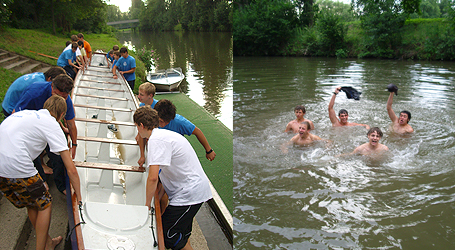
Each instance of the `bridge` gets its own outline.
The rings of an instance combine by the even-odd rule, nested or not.
[[[133,19],[131,20],[117,21],[111,22],[107,22],[107,26],[108,25],[112,26],[118,29],[121,29],[134,28],[138,27],[139,23],[139,19]]]

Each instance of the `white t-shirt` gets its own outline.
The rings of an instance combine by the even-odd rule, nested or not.
[[[54,117],[52,117],[47,109],[42,109],[37,111],[33,110],[25,110],[14,113],[5,119],[0,125],[0,176],[7,178],[27,178],[37,174],[37,169],[34,167],[33,160],[36,159],[49,143],[51,152],[57,153],[68,149],[67,142],[62,130]]]
[[[76,54],[76,56],[81,56],[81,52],[79,48],[80,47],[77,47]],[[72,44],[70,44],[62,51],[65,51],[71,49],[72,49]]]
[[[192,205],[207,201],[212,198],[212,195],[208,178],[204,172],[197,156],[190,143],[181,135],[175,132],[164,129],[154,128],[148,142],[148,154],[147,152],[148,165],[160,165],[160,170],[159,177],[169,198],[169,204],[176,206]]]

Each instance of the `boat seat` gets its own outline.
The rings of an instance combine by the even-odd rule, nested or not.
[[[150,218],[148,207],[144,205],[135,205],[115,204],[109,203],[91,202],[87,201],[84,205],[85,219],[86,223],[92,222],[94,224],[108,230],[117,231],[121,231],[125,232],[129,231],[136,230],[145,226],[148,222],[149,216]]]

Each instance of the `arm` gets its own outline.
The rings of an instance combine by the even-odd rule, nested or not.
[[[330,102],[329,103],[328,108],[330,121],[332,122],[332,126],[333,125],[339,122],[337,116],[336,118],[336,113],[334,109],[333,109],[335,101],[336,96],[339,92],[341,88],[342,87],[337,87],[335,90],[334,94],[333,94]]]
[[[146,185],[146,204],[144,205],[148,206],[149,210],[151,209],[151,205],[152,199],[155,193],[157,187],[158,181],[159,165],[150,165],[149,168],[149,172]]]
[[[80,69],[80,67],[74,64],[71,59],[68,59],[68,61],[69,65],[74,67]]]
[[[78,201],[82,200],[81,196],[80,185],[80,181],[78,173],[76,168],[71,158],[70,154],[68,150],[60,151],[60,155],[67,171],[68,176],[71,184],[72,185],[77,197]]]
[[[353,123],[349,123],[355,126],[362,126],[365,127],[368,131],[370,128],[370,126],[366,124]]]
[[[308,121],[310,125],[310,129],[313,130],[314,130],[314,125],[312,121],[308,120],[306,121]]]
[[[77,144],[77,130],[75,122],[75,121],[74,117],[73,119],[69,120],[66,121],[68,128],[70,137],[73,144]],[[73,158],[74,160],[76,153],[76,146],[72,146],[71,149],[72,160]]]
[[[122,75],[126,73],[134,73],[136,68],[131,68],[130,70],[126,71],[119,71]]]
[[[387,103],[387,111],[390,118],[394,123],[397,122],[398,118],[392,108],[393,98],[393,94],[395,93],[391,92],[390,93]]]
[[[116,73],[117,69],[117,67],[115,64],[112,69],[113,77],[115,79],[117,79],[118,78]]]
[[[204,148],[206,152],[212,150],[209,154],[206,154],[206,158],[211,161],[213,161],[216,155],[215,151],[213,151],[206,138],[202,132],[198,127],[195,127],[192,134],[194,134],[197,138],[201,144]]]
[[[136,137],[136,140],[139,146],[140,152],[140,157],[138,161],[139,166],[142,166],[145,162],[145,153],[144,155],[145,149],[145,138],[140,137],[139,133]]]
[[[291,122],[289,122],[286,127],[284,132],[288,132],[292,130]]]

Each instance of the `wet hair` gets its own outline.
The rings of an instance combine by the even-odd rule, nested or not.
[[[66,47],[70,44],[72,43],[69,39],[67,42],[66,40],[66,44],[65,47]]]
[[[144,83],[139,86],[139,90],[143,90],[146,94],[147,95],[153,94],[151,95],[154,96],[155,96],[156,90],[155,86],[151,83],[150,82],[146,82]]]
[[[309,122],[305,121],[300,123],[301,124],[305,124],[307,126],[307,130],[311,130],[311,127]]]
[[[57,120],[58,120],[66,113],[67,109],[66,100],[62,97],[58,95],[52,95],[51,97],[47,99],[43,106],[43,109],[47,109],[52,116]]]
[[[61,67],[57,66],[54,66],[50,68],[50,69],[45,72],[44,73],[45,79],[46,81],[49,77],[50,78],[52,82],[54,78],[61,74],[66,74],[65,70]]]
[[[377,132],[381,138],[383,137],[383,133],[380,128],[376,127],[373,127],[372,129],[371,127],[367,134],[367,136],[368,136],[374,132]]]
[[[119,46],[118,45],[114,45],[113,48],[114,51],[118,51],[119,50]]]
[[[83,41],[79,41],[77,42],[78,46],[80,46],[84,47],[84,45]]]
[[[84,35],[81,33],[80,33],[76,36],[79,38],[84,38]]]
[[[409,111],[403,110],[405,111],[401,111],[400,114],[402,113],[407,114],[408,118],[408,121],[406,122],[409,122],[411,118],[411,113]]]
[[[340,109],[342,110],[339,110],[338,116],[342,115],[340,114],[344,114],[348,115],[348,111],[344,109]]]
[[[304,106],[302,105],[298,105],[294,108],[294,112],[298,110],[302,110],[303,113],[306,113],[306,110]]]
[[[54,79],[52,82],[52,86],[62,92],[67,93],[69,94],[73,88],[74,87],[74,83],[72,79],[66,74],[61,74],[54,78]]]
[[[153,130],[153,129],[158,127],[159,125],[159,117],[157,111],[153,109],[149,106],[144,106],[139,108],[135,111],[135,112],[133,116],[134,123],[138,125],[142,123],[145,128],[149,130]]]
[[[128,51],[126,47],[122,47],[120,50],[120,53],[128,53]]]
[[[77,35],[72,35],[71,38],[72,43],[73,42],[77,42],[78,40]]]
[[[173,103],[169,100],[165,99],[162,99],[156,103],[154,109],[158,112],[159,118],[166,122],[170,122],[171,120],[175,118],[176,112],[176,108]]]

